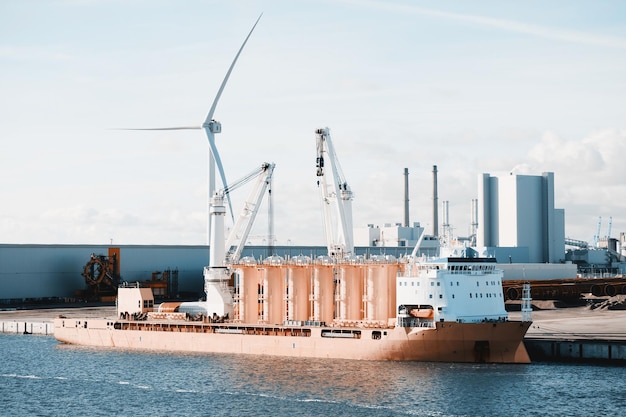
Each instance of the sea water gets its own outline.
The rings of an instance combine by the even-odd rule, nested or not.
[[[626,368],[615,366],[571,365],[544,363],[521,365],[429,363],[307,359],[238,355],[147,353],[111,349],[79,347],[61,344],[51,337],[28,335],[0,335],[0,415],[13,416],[329,416],[593,416],[626,416]]]

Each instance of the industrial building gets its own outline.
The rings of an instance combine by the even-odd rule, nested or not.
[[[411,226],[405,226],[399,223],[386,223],[382,226],[377,226],[373,224],[369,224],[364,228],[354,228],[354,239],[355,245],[363,247],[392,248],[408,248],[409,252],[414,248],[424,230],[418,221]],[[430,235],[426,235],[423,239],[420,246],[420,253],[429,256],[435,256],[439,250],[439,241],[437,237]]]
[[[87,286],[85,277],[81,274],[92,256],[106,255],[112,247],[108,245],[64,245],[42,244],[0,244],[0,305],[19,304],[25,302],[57,302],[76,301],[77,291],[84,290]],[[191,299],[202,297],[204,284],[203,269],[209,262],[209,247],[204,245],[120,245],[115,247],[119,253],[118,263],[122,282],[149,282],[164,271],[175,271],[177,279],[176,292],[170,296]],[[250,256],[262,260],[278,255],[287,260],[302,255],[314,258],[326,255],[328,249],[324,246],[249,246],[244,249],[242,257]],[[356,253],[362,255],[390,255],[398,257],[405,255],[413,248],[376,248],[362,247],[356,248]]]
[[[554,173],[544,173],[540,176],[520,175],[512,173],[496,176],[485,173],[479,178],[478,191],[478,221],[476,245],[494,252],[499,248],[526,248],[528,257],[524,259],[512,259],[512,262],[551,263],[559,263],[564,261],[565,247],[565,215],[563,209],[554,209]],[[499,263],[505,261],[498,258]]]
[[[600,239],[597,247],[577,241],[578,249],[565,250],[564,218],[564,210],[554,208],[554,173],[544,173],[540,176],[511,174],[497,176],[481,174],[478,183],[478,199],[474,205],[475,218],[471,220],[476,231],[476,245],[472,248],[479,255],[494,257],[503,269],[505,280],[561,279],[574,278],[577,274],[624,274],[626,270],[625,254],[626,246],[626,234],[622,233],[619,239]],[[95,257],[104,256],[112,249],[107,245],[0,244],[0,305],[9,305],[27,302],[47,302],[76,300],[78,293],[86,287],[85,265]],[[122,282],[149,282],[164,276],[165,271],[175,271],[176,287],[167,296],[189,299],[203,297],[203,269],[209,262],[209,247],[205,245],[191,246],[165,245],[121,245],[116,248],[118,256],[115,263]],[[355,255],[388,255],[399,257],[409,255],[424,230],[417,221],[409,227],[407,214],[405,224],[391,223],[380,226],[369,225],[354,230]],[[281,256],[285,262],[302,255],[315,259],[328,253],[327,246],[248,246],[243,249],[241,257],[252,257],[261,261],[274,256]],[[423,238],[419,253],[428,256],[436,255],[440,242],[436,232]],[[444,209],[444,229],[448,213]]]

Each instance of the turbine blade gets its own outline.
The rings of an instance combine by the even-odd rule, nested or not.
[[[184,126],[180,127],[172,127],[150,128],[115,128],[111,130],[117,130],[138,131],[162,131],[185,130],[199,130],[203,128],[199,126]]]
[[[225,174],[221,160],[215,142],[214,136],[209,127],[205,127],[204,129],[206,133],[215,162],[219,171],[224,189],[226,189],[228,186],[225,176]],[[229,205],[229,210],[231,214],[231,217],[234,223],[234,216],[232,208],[232,205],[229,193],[226,193],[226,197]],[[213,198],[210,195],[209,198]]]
[[[214,100],[211,107],[209,112],[205,120],[205,124],[207,124],[213,120],[213,115],[215,111],[218,102],[224,89],[230,75],[238,58],[259,21],[262,16],[262,12],[245,39],[243,43],[230,66]]]

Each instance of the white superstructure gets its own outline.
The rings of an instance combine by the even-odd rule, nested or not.
[[[494,259],[449,257],[432,260],[409,263],[404,273],[397,278],[396,301],[398,312],[398,321],[411,320],[419,323],[416,327],[430,326],[439,321],[464,323],[493,322],[507,321],[508,314],[505,309],[502,288],[502,271],[498,269]]]

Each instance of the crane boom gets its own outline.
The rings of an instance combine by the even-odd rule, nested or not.
[[[353,199],[353,194],[341,169],[330,135],[329,127],[316,129],[317,155],[316,163],[318,182],[320,192],[325,236],[329,257],[340,258],[354,254],[352,215],[351,203]],[[324,162],[330,162],[329,172]]]
[[[238,260],[257,212],[263,194],[271,177],[275,164],[264,163],[261,167],[239,181],[233,186],[224,188],[213,195],[210,204],[210,213],[211,225],[209,265],[204,268],[204,281],[206,300],[203,304],[207,314],[215,313],[220,316],[233,314],[233,301],[231,292],[227,285],[231,274],[230,265]],[[224,217],[227,211],[223,201],[230,191],[250,181],[257,177],[257,182],[246,202],[242,211],[230,233],[229,238],[225,239]],[[234,241],[239,237],[239,241],[232,249]],[[242,235],[238,233],[243,229]]]
[[[225,262],[230,263],[234,263],[238,261],[258,211],[263,196],[271,180],[275,164],[266,162],[262,164],[260,168],[254,171],[244,178],[238,185],[242,185],[256,178],[256,182],[243,206],[242,210],[233,227],[225,244],[226,256]],[[230,191],[234,188],[231,186],[226,190]]]

